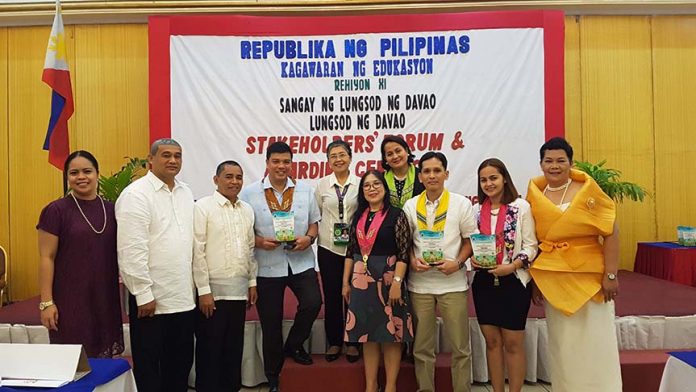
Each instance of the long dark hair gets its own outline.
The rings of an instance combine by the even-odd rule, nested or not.
[[[384,137],[380,147],[381,149],[382,166],[385,171],[392,169],[387,162],[385,148],[387,143],[394,143],[399,144],[407,153],[408,157],[407,164],[413,164],[415,156],[412,152],[409,146],[404,139],[393,135],[389,135]]]
[[[64,163],[63,174],[63,194],[66,194],[68,189],[68,169],[70,164],[74,159],[78,157],[82,157],[86,159],[92,163],[96,171],[97,175],[99,174],[99,167],[98,162],[94,156],[90,152],[83,150],[77,150],[70,154],[66,159]]]
[[[376,177],[381,183],[385,193],[383,200],[384,210],[390,209],[391,205],[388,185],[382,173],[376,170],[368,170],[361,178],[358,190],[358,207],[355,215],[354,216],[354,224],[357,224],[357,222],[360,218],[363,212],[367,209],[369,209],[369,204],[365,197],[363,186],[366,178],[368,175],[372,175]]]
[[[478,203],[481,204],[489,197],[483,192],[480,181],[480,174],[482,169],[489,166],[496,168],[503,177],[504,183],[503,194],[501,198],[501,204],[508,204],[520,197],[519,194],[505,165],[502,161],[496,158],[490,158],[483,161],[478,168],[477,174],[478,182]]]

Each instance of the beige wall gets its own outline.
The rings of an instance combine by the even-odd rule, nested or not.
[[[632,269],[637,241],[675,240],[677,224],[696,225],[696,209],[689,207],[696,189],[694,129],[696,125],[696,111],[690,108],[696,97],[696,16],[584,16],[566,18],[566,134],[576,150],[577,158],[595,161],[607,158],[609,166],[622,170],[626,180],[639,182],[655,196],[643,203],[627,202],[619,208],[622,268]],[[8,27],[0,29],[0,108],[0,137],[0,244],[9,249],[11,296],[15,301],[38,294],[38,263],[35,226],[42,206],[61,195],[61,173],[47,163],[46,153],[41,150],[49,112],[50,89],[40,81],[49,27]],[[147,26],[142,24],[67,26],[66,32],[76,108],[70,124],[71,149],[87,149],[97,155],[103,172],[108,174],[120,168],[126,156],[146,156],[148,136]]]
[[[35,226],[42,207],[62,194],[61,172],[47,163],[47,153],[41,150],[46,130],[50,105],[50,89],[40,80],[50,27],[17,27],[0,29],[0,86],[7,80],[8,87],[0,89],[0,104],[6,103],[7,111],[0,112],[0,182],[1,231],[0,236],[3,246],[9,243],[10,263],[10,293],[13,300],[26,298],[38,294],[38,258]],[[75,114],[69,122],[71,149],[87,149],[98,157],[102,173],[109,174],[121,167],[126,156],[145,156],[147,152],[148,128],[147,25],[80,25],[66,27],[66,37],[75,103]]]

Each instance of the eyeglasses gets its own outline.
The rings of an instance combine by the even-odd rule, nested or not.
[[[381,182],[375,182],[373,183],[367,183],[363,184],[363,190],[368,190],[373,189],[378,190],[376,189],[381,189],[383,186]]]
[[[341,153],[337,154],[332,154],[329,156],[329,160],[344,159],[348,157],[348,154],[344,153]]]

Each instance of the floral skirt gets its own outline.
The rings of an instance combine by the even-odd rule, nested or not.
[[[371,342],[386,343],[395,342],[399,343],[413,341],[413,324],[406,284],[402,282],[402,297],[404,305],[393,306],[389,304],[388,299],[396,265],[396,256],[370,256],[366,268],[361,255],[355,253],[354,257],[353,274],[351,280],[351,292],[346,324],[344,341],[349,342]]]

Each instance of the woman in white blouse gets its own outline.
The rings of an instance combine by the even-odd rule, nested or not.
[[[346,309],[342,295],[343,269],[348,241],[348,231],[357,207],[358,190],[360,179],[350,172],[352,153],[350,146],[341,139],[334,141],[327,146],[327,157],[329,166],[333,173],[319,180],[315,193],[317,203],[321,211],[322,219],[319,225],[318,248],[318,261],[322,282],[325,309],[324,313],[325,331],[328,347],[325,357],[328,362],[336,360],[340,356],[344,338],[345,319]],[[359,359],[358,346],[350,343],[347,347],[346,356],[349,361],[354,362]]]
[[[486,235],[495,235],[496,247],[496,266],[486,271],[480,269],[475,275],[472,287],[478,322],[486,341],[488,369],[491,383],[495,392],[505,392],[505,362],[508,366],[509,392],[520,392],[524,381],[526,368],[524,346],[524,330],[531,299],[530,275],[527,270],[537,254],[537,244],[534,223],[529,204],[520,198],[509,173],[503,162],[495,157],[482,162],[478,169],[478,201],[476,217],[480,233]],[[473,265],[477,268],[481,267],[472,256]]]

